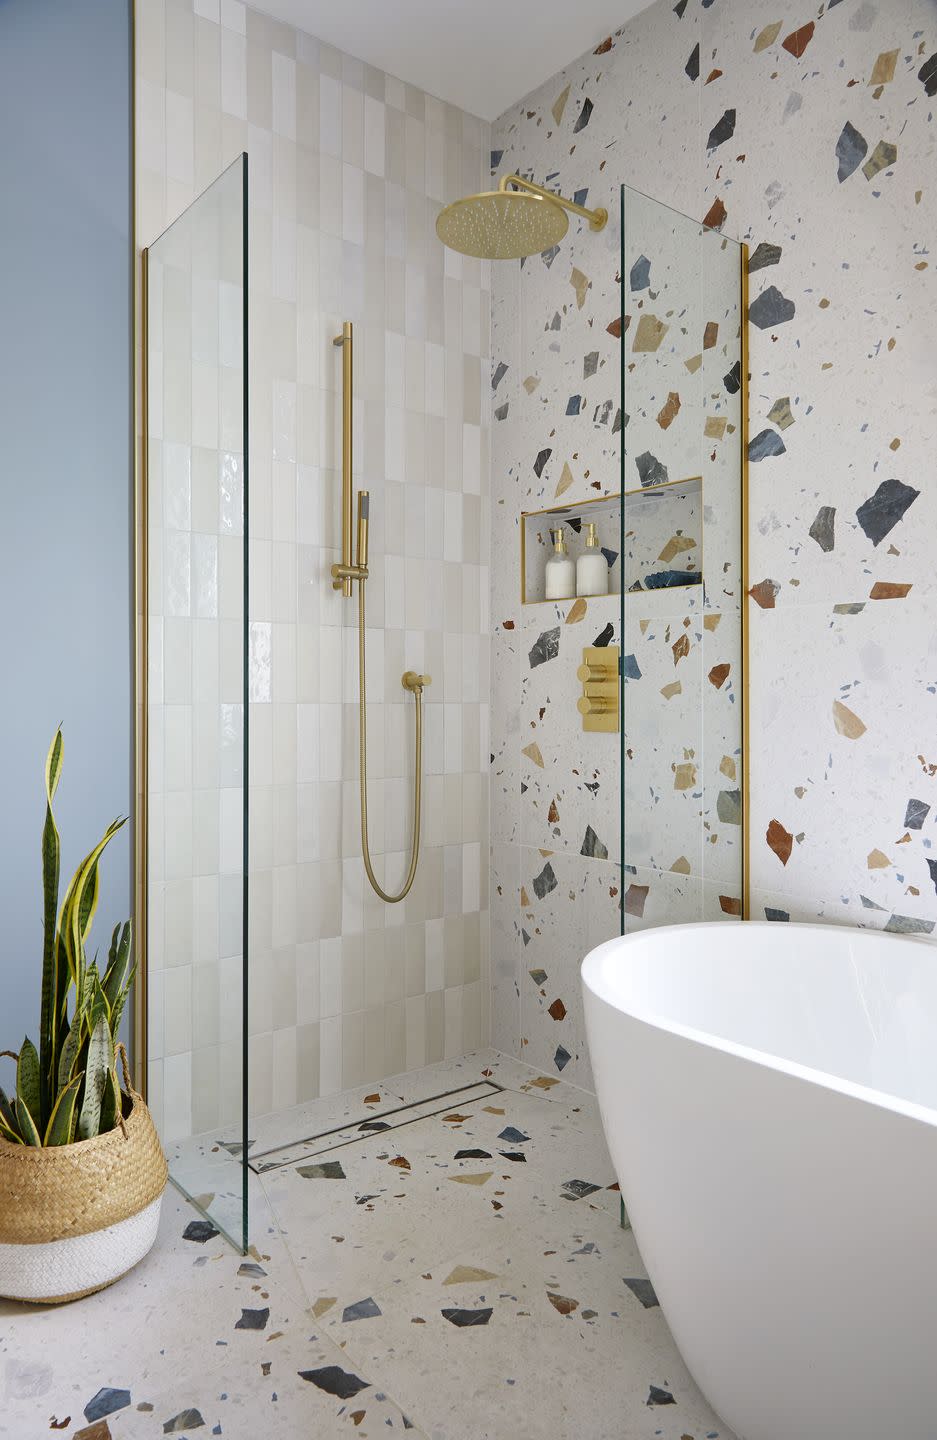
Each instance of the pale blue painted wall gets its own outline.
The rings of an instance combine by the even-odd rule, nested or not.
[[[66,751],[57,814],[63,838],[63,875],[69,875],[112,817],[130,812],[132,784],[131,172],[129,0],[0,0],[0,1046],[17,1048],[26,1029],[37,1039],[42,906],[39,843],[44,810],[42,765],[56,723],[63,721]],[[111,923],[131,913],[131,846],[128,826],[107,853],[95,940],[105,951]],[[2,1061],[0,1084],[11,1089],[10,1061]]]

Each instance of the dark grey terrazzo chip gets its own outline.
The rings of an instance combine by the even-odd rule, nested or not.
[[[796,305],[775,286],[770,286],[749,305],[749,321],[760,329],[770,329],[790,321],[796,313]]]
[[[220,1233],[216,1227],[206,1220],[195,1220],[188,1223],[184,1229],[182,1238],[202,1245]]]
[[[131,1395],[129,1390],[109,1387],[102,1387],[92,1398],[84,1408],[84,1416],[90,1423],[129,1406],[131,1402]]]
[[[332,1365],[311,1370],[297,1372],[301,1379],[313,1384],[319,1389],[340,1399],[351,1399],[365,1389],[370,1388],[370,1383],[351,1372],[346,1372],[340,1366]]]
[[[530,650],[528,655],[530,667],[535,668],[542,664],[554,659],[559,655],[560,627],[556,627],[548,631],[542,632]]]
[[[340,1161],[327,1161],[324,1162],[297,1167],[297,1172],[303,1179],[318,1179],[343,1180],[346,1176]]]
[[[481,1326],[488,1324],[493,1312],[492,1306],[478,1309],[445,1308],[440,1313],[452,1324],[458,1327]]]
[[[710,132],[707,143],[707,150],[711,151],[730,139],[734,134],[736,122],[736,111],[733,107],[725,111],[720,119]]]
[[[836,156],[838,164],[837,178],[841,184],[855,171],[864,159],[868,149],[867,141],[851,123],[847,120],[836,144]]]
[[[904,821],[905,828],[910,829],[920,830],[930,810],[930,806],[927,802],[911,798],[907,803]]]
[[[834,523],[835,519],[835,507],[823,506],[819,509],[816,517],[811,525],[808,533],[825,554],[833,551],[835,543]]]
[[[760,269],[775,265],[780,261],[782,250],[780,246],[766,242],[760,242],[749,258],[748,268],[750,274]]]
[[[549,860],[544,866],[542,871],[532,879],[532,886],[538,899],[542,899],[557,887],[557,880]]]
[[[235,1330],[261,1330],[265,1329],[269,1319],[270,1312],[269,1308],[251,1309],[242,1307],[241,1318],[235,1323]]]
[[[205,1422],[199,1410],[194,1408],[190,1408],[180,1412],[163,1424],[163,1434],[172,1434],[204,1426]]]
[[[578,1200],[598,1191],[601,1187],[596,1184],[579,1179],[572,1179],[562,1183],[562,1188],[565,1198]]]
[[[624,1282],[640,1302],[645,1309],[659,1307],[659,1301],[650,1280],[643,1277],[635,1277],[631,1278],[625,1277]]]
[[[889,478],[881,482],[874,494],[859,507],[856,513],[860,525],[868,538],[877,546],[903,517],[905,513],[921,492],[895,478]]]
[[[580,853],[584,856],[606,860],[608,856],[607,846],[599,839],[591,825],[587,825]]]
[[[669,473],[666,466],[656,457],[649,450],[635,457],[635,463],[642,488],[651,488],[668,483]]]
[[[750,442],[748,450],[748,457],[750,462],[758,462],[768,458],[772,458],[785,454],[786,448],[780,435],[772,429],[766,428],[758,433]]]

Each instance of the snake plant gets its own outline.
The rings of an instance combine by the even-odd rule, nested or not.
[[[78,867],[59,906],[60,841],[52,806],[62,769],[63,741],[60,728],[51,743],[45,767],[46,810],[42,838],[42,864],[44,900],[41,1004],[39,1049],[26,1037],[18,1053],[0,1052],[16,1061],[15,1092],[10,1099],[0,1087],[0,1136],[8,1142],[38,1147],[67,1144],[111,1130],[123,1116],[121,1094],[115,1066],[115,1042],[134,972],[131,961],[131,922],[114,927],[103,976],[95,957],[88,961],[86,948],[98,901],[100,856],[126,822],[126,817],[115,820]]]

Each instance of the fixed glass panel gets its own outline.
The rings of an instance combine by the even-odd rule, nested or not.
[[[744,902],[743,785],[743,496],[745,484],[742,267],[745,247],[626,186],[622,188],[622,378],[624,425],[621,525],[623,929],[741,916]]]
[[[175,1182],[241,1249],[247,1246],[245,992],[247,973],[247,559],[246,156],[241,156],[145,253],[147,499],[146,526],[148,691],[147,700],[148,1092]]]

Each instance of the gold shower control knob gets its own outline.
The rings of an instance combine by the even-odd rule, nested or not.
[[[597,694],[588,693],[577,700],[577,708],[581,714],[585,716],[604,715],[617,713],[617,697]]]
[[[421,692],[423,689],[431,684],[431,676],[427,675],[421,675],[411,670],[404,673],[401,681],[403,688],[415,693]]]
[[[617,669],[606,662],[594,662],[581,664],[577,670],[577,677],[584,685],[609,684],[617,687]]]

